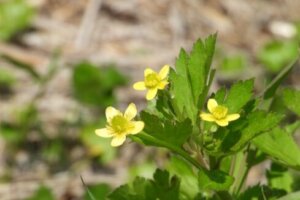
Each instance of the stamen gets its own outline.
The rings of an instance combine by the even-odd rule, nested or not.
[[[217,119],[222,119],[226,117],[228,110],[226,107],[218,105],[212,112],[213,116]]]
[[[159,76],[155,73],[150,73],[152,74],[148,74],[145,78],[145,86],[148,88],[153,88],[158,86],[156,85],[158,85],[160,81]]]

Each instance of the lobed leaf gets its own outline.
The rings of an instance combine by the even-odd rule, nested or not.
[[[113,200],[147,200],[162,199],[162,200],[166,199],[179,200],[179,194],[180,182],[178,178],[174,176],[170,178],[169,172],[157,169],[153,176],[153,180],[149,180],[144,178],[138,177],[134,180],[132,184],[129,184],[121,186],[111,193],[108,197],[108,199]]]
[[[222,171],[218,170],[210,171],[203,169],[204,170],[200,170],[198,176],[199,187],[204,190],[208,190],[223,191],[228,190],[233,183],[234,182],[234,178],[230,176],[226,173]]]
[[[165,143],[170,144],[173,146],[181,147],[186,141],[191,134],[192,132],[192,127],[191,123],[189,119],[187,119],[182,122],[177,121],[173,120],[163,120],[156,116],[152,114],[146,112],[142,112],[141,114],[141,118],[145,123],[144,132],[149,135]],[[167,147],[160,144],[155,144],[155,146],[158,146]],[[140,135],[136,135],[137,138]],[[143,141],[146,142],[147,144],[147,141]]]
[[[263,134],[255,138],[252,142],[258,149],[267,154],[271,156],[271,159],[284,165],[290,167],[297,169],[300,169],[300,150],[298,146],[292,136],[284,130],[278,127],[265,134]]]
[[[252,98],[253,92],[254,83],[254,79],[248,79],[250,80],[243,81],[239,81],[234,84],[230,89],[228,92],[227,97],[224,103],[228,108],[230,113],[234,113],[239,112],[242,107],[246,105],[248,101]]]
[[[239,150],[244,147],[247,143],[257,136],[267,132],[277,125],[279,123],[283,116],[275,113],[269,113],[259,110],[258,110],[249,114],[246,118],[247,125],[241,130],[237,132],[232,132],[228,134],[224,141],[222,145],[226,150],[226,147],[231,146],[230,150],[235,152]],[[235,142],[236,138],[239,138],[236,143],[230,145],[230,143]],[[234,139],[234,134],[237,134],[235,138]]]
[[[292,89],[285,89],[283,92],[283,99],[284,103],[288,109],[289,109],[293,112],[300,116],[300,90]]]

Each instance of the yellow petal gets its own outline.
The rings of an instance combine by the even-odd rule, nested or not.
[[[225,119],[221,119],[223,120],[217,120],[215,121],[218,125],[223,127],[228,125],[228,121]]]
[[[130,121],[131,120],[136,116],[137,112],[137,111],[136,107],[134,103],[131,103],[127,108],[124,114],[124,117],[128,120]]]
[[[214,109],[215,108],[219,105],[218,104],[216,100],[214,99],[209,99],[207,105],[207,107],[209,111],[209,112],[213,113],[212,112]]]
[[[156,73],[156,72],[149,68],[146,68],[144,71],[144,76],[146,77],[148,75],[152,73]]]
[[[159,75],[159,76],[161,79],[165,79],[167,76],[169,72],[169,67],[170,69],[169,65],[164,65],[164,67],[160,70]]]
[[[101,128],[103,129],[96,129],[95,131],[96,135],[100,136],[101,137],[108,138],[113,136],[112,132],[110,131],[106,128]]]
[[[105,112],[107,121],[109,122],[114,116],[118,115],[122,115],[122,113],[118,110],[113,107],[109,106],[111,107],[107,107]]]
[[[231,121],[238,120],[236,119],[240,118],[240,115],[238,114],[231,114],[226,116],[226,120]]]
[[[118,135],[114,137],[111,142],[111,146],[116,147],[121,145],[125,142],[126,138],[126,135]]]
[[[152,100],[156,95],[157,93],[157,89],[155,88],[153,89],[149,89],[146,95],[146,99],[148,100]]]
[[[144,127],[144,122],[142,121],[134,121],[132,122],[134,127],[130,132],[130,134],[136,134],[142,131]]]
[[[202,120],[211,122],[215,121],[215,119],[213,115],[208,113],[201,113],[200,116]]]
[[[136,82],[133,86],[134,89],[137,90],[145,90],[146,88],[145,83],[142,81],[138,82]]]
[[[166,86],[168,83],[167,81],[161,81],[158,86],[158,89],[163,90]]]

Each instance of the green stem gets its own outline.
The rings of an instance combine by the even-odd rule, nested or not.
[[[250,148],[250,146],[249,144],[246,150],[247,154],[247,155],[244,156],[244,159],[242,159],[242,163],[240,163],[244,166],[243,167],[239,169],[242,170],[241,174],[240,174],[237,176],[242,178],[239,179],[239,183],[238,183],[236,188],[235,195],[238,195],[240,192],[242,188],[243,187],[249,172],[250,168],[249,164],[247,163],[246,163],[248,158],[248,152]],[[247,164],[245,166],[244,162],[245,163]],[[237,164],[236,162],[235,164]]]
[[[153,142],[155,144],[159,146],[165,147],[176,153],[182,157],[196,167],[200,169],[202,169],[205,167],[203,166],[189,155],[189,154],[180,148],[178,147],[163,141],[164,140],[159,140],[155,138],[148,134],[142,133],[140,133],[138,137],[146,140],[147,141]],[[138,136],[131,136],[133,139]]]
[[[243,186],[245,181],[246,181],[247,175],[248,177],[249,168],[247,167],[242,176],[241,182],[240,183],[237,189],[236,195],[239,194]]]

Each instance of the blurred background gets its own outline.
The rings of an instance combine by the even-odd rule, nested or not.
[[[106,106],[111,105],[123,109],[131,102],[135,102],[141,110],[146,104],[143,92],[137,92],[132,89],[132,83],[143,79],[143,71],[147,66],[159,70],[165,64],[173,65],[180,48],[191,49],[193,42],[217,31],[218,35],[217,47],[213,66],[218,70],[212,91],[223,85],[227,86],[236,80],[255,77],[256,92],[261,91],[268,81],[297,56],[300,37],[300,1],[290,0],[155,0],[0,0],[0,200],[66,200],[89,199],[80,178],[80,175],[88,187],[95,192],[99,199],[113,188],[132,179],[136,174],[150,177],[157,166],[164,166],[168,156],[164,150],[156,150],[141,147],[129,141],[120,148],[113,148],[109,146],[110,141],[94,135],[94,129],[102,127],[105,123],[104,111]],[[300,70],[298,65],[283,84],[300,89]],[[259,181],[259,172],[253,172],[253,176],[248,181],[250,185]]]

